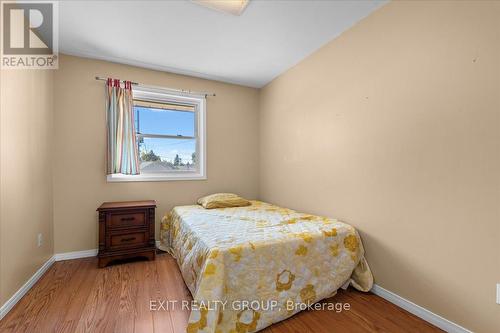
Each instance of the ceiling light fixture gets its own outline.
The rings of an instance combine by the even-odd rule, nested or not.
[[[241,15],[247,6],[250,0],[190,0],[193,2],[200,5],[208,8],[238,16]]]

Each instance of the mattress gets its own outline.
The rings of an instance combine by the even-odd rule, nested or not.
[[[334,219],[297,212],[293,210],[258,201],[252,201],[250,206],[233,208],[205,209],[198,205],[176,207],[162,219],[160,248],[167,251],[176,258],[184,280],[193,297],[187,332],[254,332],[287,318],[320,300],[333,296],[339,287],[350,284],[360,291],[371,290],[373,278],[364,256],[364,250],[359,236],[354,227]]]

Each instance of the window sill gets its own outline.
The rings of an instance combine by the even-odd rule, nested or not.
[[[206,175],[198,173],[181,173],[177,174],[149,174],[131,175],[117,174],[107,175],[107,182],[143,182],[166,181],[175,181],[198,180],[205,180],[207,179]]]

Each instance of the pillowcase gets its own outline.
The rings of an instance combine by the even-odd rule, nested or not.
[[[249,206],[251,203],[247,200],[238,196],[238,195],[231,193],[218,193],[210,195],[198,199],[197,203],[202,206],[206,209],[222,208],[231,207],[236,207]]]

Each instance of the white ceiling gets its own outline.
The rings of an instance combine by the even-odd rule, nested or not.
[[[209,9],[188,1],[60,1],[60,52],[75,55],[133,65],[245,85],[253,87],[261,87],[340,34],[381,6],[386,1],[314,1],[252,0],[241,16],[234,16]]]

